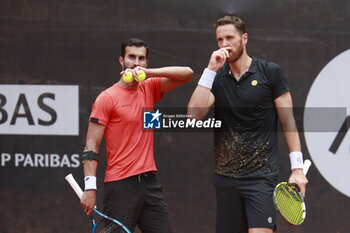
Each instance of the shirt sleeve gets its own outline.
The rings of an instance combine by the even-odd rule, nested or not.
[[[153,99],[154,103],[155,103],[160,100],[164,97],[164,93],[161,92],[161,78],[159,77],[154,77],[156,78],[152,78],[145,80],[149,83],[146,83],[150,86],[149,87],[152,92],[153,96]]]
[[[92,111],[90,115],[89,120],[91,122],[97,123],[106,126],[110,117],[110,115],[114,105],[112,98],[108,93],[104,92],[103,92],[96,98],[95,102],[92,107]]]
[[[289,87],[280,67],[276,64],[271,62],[271,63],[268,64],[268,73],[270,81],[271,82],[270,85],[272,89],[272,96],[274,100],[281,96],[283,94],[289,91],[290,91]]]

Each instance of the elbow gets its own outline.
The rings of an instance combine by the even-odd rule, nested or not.
[[[185,80],[183,81],[188,82],[192,79],[194,73],[192,69],[189,67],[184,68],[186,69],[185,72]]]
[[[189,101],[187,108],[189,109],[198,108],[199,106],[199,104],[195,101],[191,101],[190,99],[190,103]]]
[[[187,115],[190,119],[201,120],[205,117],[204,116],[202,112],[202,109],[200,108],[200,104],[194,101],[190,101],[187,107]]]
[[[97,141],[87,139],[86,142],[86,146],[85,144],[84,150],[91,151],[93,151],[97,153],[99,152],[99,145],[100,147],[99,143],[95,142]]]

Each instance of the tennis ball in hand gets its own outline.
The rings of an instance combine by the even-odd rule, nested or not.
[[[129,71],[125,73],[124,73],[122,77],[123,77],[123,80],[127,83],[133,82],[134,78],[133,73]]]
[[[146,75],[144,71],[140,70],[138,72],[138,77],[136,78],[135,76],[135,80],[139,82],[141,82],[145,80],[146,79]]]

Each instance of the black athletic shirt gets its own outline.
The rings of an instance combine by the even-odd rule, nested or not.
[[[215,119],[222,121],[222,128],[215,130],[214,139],[215,172],[221,175],[237,178],[252,177],[270,173],[279,169],[279,155],[277,137],[277,126],[278,118],[275,106],[273,101],[283,94],[289,91],[287,83],[282,73],[280,68],[277,64],[260,59],[252,57],[252,62],[247,72],[237,81],[231,73],[229,65],[225,64],[217,73],[213,86],[212,91],[215,97]]]

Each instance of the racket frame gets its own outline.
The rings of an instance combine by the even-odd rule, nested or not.
[[[274,191],[273,198],[274,203],[277,210],[285,221],[289,224],[295,226],[301,225],[304,221],[306,217],[306,206],[304,200],[300,191],[298,191],[298,187],[294,184],[291,184],[287,182],[280,182],[276,187]],[[281,212],[276,199],[277,193],[277,191],[283,186],[288,187],[289,190],[292,190],[293,193],[296,194],[301,201],[300,204],[301,204],[302,216],[300,223],[293,223],[287,219],[283,212]]]
[[[306,205],[301,193],[299,189],[296,185],[297,184],[293,184],[286,182],[281,182],[275,187],[273,195],[273,199],[275,206],[277,210],[285,221],[289,224],[295,226],[301,225],[304,221],[306,217]],[[286,218],[280,210],[277,203],[276,196],[277,190],[283,185],[287,185],[290,189],[294,190],[294,193],[298,195],[301,201],[302,209],[303,213],[302,214],[302,221],[299,223],[298,224],[292,223]],[[303,171],[305,175],[305,177],[310,167],[312,163],[309,159],[306,159],[304,162],[304,167]]]
[[[82,198],[83,192],[79,185],[74,178],[72,174],[68,174],[65,178],[68,183],[69,183],[71,187],[75,192],[79,198],[80,199]],[[115,223],[123,228],[127,233],[131,233],[131,231],[124,225],[119,221],[104,214],[96,209],[96,206],[93,210],[93,212],[104,218],[109,220]],[[96,222],[92,212],[91,215],[91,219],[93,227],[93,233],[97,232],[96,231],[96,229],[99,223],[96,223]]]

